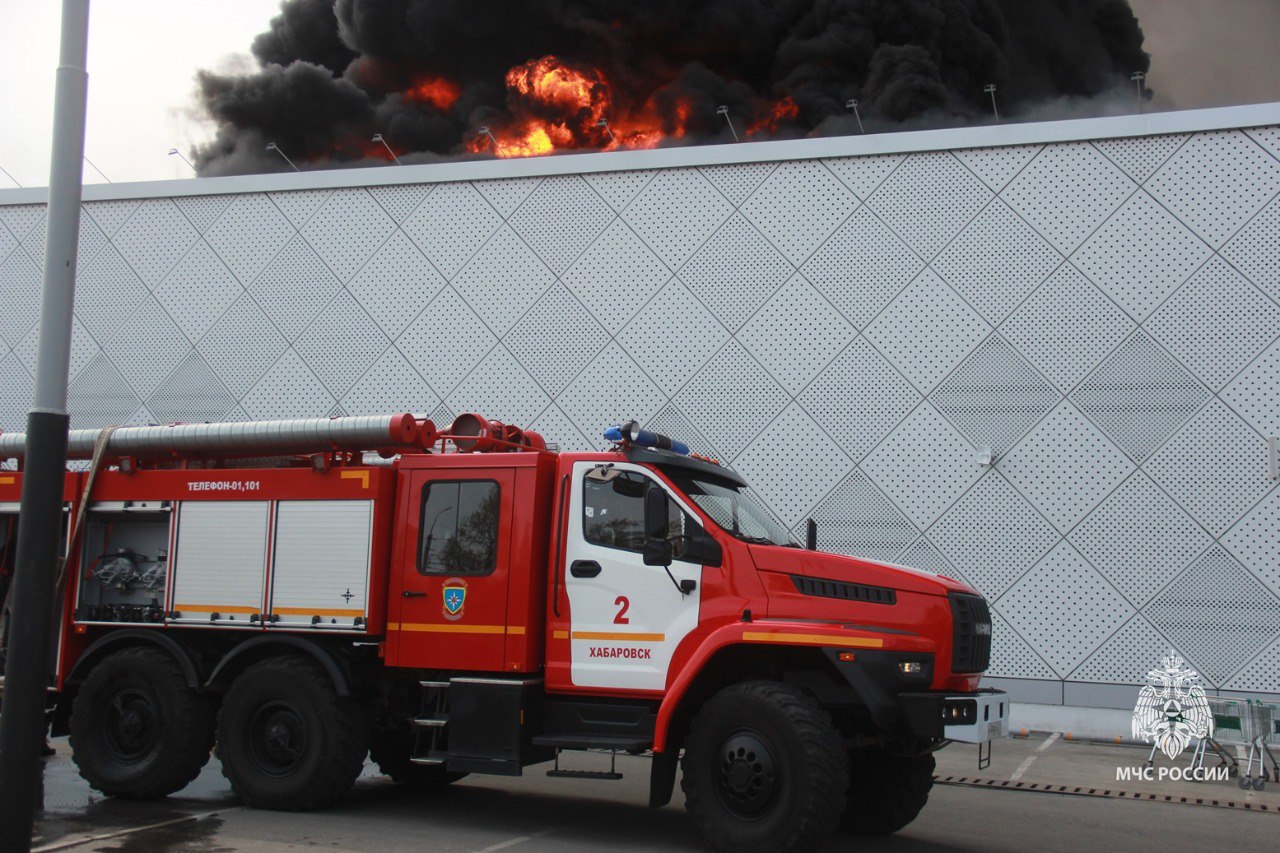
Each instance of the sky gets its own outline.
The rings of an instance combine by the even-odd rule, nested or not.
[[[193,145],[211,136],[212,127],[196,110],[194,74],[202,67],[222,71],[253,67],[247,48],[278,10],[278,0],[91,0],[88,67],[90,78],[85,154],[113,183],[193,177],[194,172],[168,149],[177,148],[186,154]],[[1157,95],[1153,109],[1186,109],[1280,100],[1280,0],[1130,0],[1146,35],[1146,48],[1153,57],[1149,83]],[[0,167],[22,186],[47,185],[54,85],[61,3],[56,0],[0,0]],[[85,183],[101,183],[105,179],[93,168],[85,166]],[[16,185],[0,171],[0,190]]]

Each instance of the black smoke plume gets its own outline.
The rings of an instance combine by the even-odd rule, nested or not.
[[[1082,102],[1130,84],[1130,74],[1149,69],[1142,31],[1126,0],[526,0],[283,0],[280,14],[251,47],[261,68],[248,76],[198,75],[202,105],[218,127],[215,139],[195,152],[201,175],[287,170],[287,164],[264,146],[271,140],[307,169],[382,162],[390,155],[370,138],[378,132],[408,163],[485,153],[487,140],[476,143],[478,128],[525,130],[538,121],[550,122],[555,149],[726,141],[732,137],[718,107],[725,104],[739,134],[780,137],[857,132],[846,103],[854,99],[868,131],[989,121],[991,102],[983,87],[995,83],[1002,115],[1014,119],[1055,101]],[[608,97],[603,106],[580,107],[533,102],[507,84],[509,70],[550,56],[570,69],[594,69]]]

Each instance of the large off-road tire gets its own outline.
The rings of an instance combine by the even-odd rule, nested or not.
[[[366,715],[356,699],[338,695],[329,677],[313,660],[295,656],[281,656],[255,664],[235,679],[224,699],[218,719],[218,751],[224,773],[239,796],[252,807],[281,810],[308,810],[322,807],[347,795],[361,770],[367,750],[368,726]]]
[[[689,812],[708,843],[717,849],[745,853],[769,851],[807,851],[817,847],[837,828],[848,780],[841,737],[828,715],[811,696],[794,687],[768,680],[736,684],[720,691],[703,705],[694,719],[685,743],[682,784]]]
[[[370,738],[369,751],[371,760],[377,765],[381,773],[398,783],[421,789],[439,788],[465,777],[467,773],[449,771],[442,765],[420,765],[412,763],[411,758],[414,745],[414,736],[406,723],[394,729],[375,731]]]
[[[850,782],[848,789],[847,803],[842,823],[845,829],[858,835],[881,836],[897,832],[915,819],[926,804],[933,782],[935,759],[932,753],[911,757],[895,757],[876,747],[848,752]]]
[[[160,798],[180,790],[192,781],[208,761],[214,738],[214,709],[210,698],[189,687],[180,666],[169,654],[157,648],[138,647],[116,651],[96,666],[81,686],[73,704],[70,725],[72,757],[84,779],[95,789],[114,797],[134,799]]]

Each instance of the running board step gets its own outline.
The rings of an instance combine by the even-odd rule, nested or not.
[[[412,721],[414,725],[421,728],[439,728],[448,725],[448,715],[438,717],[432,717],[416,718]]]
[[[623,774],[611,771],[598,771],[576,770],[555,769],[546,771],[547,777],[601,780],[622,780]]]
[[[536,736],[532,740],[534,745],[564,749],[580,750],[595,749],[629,752],[643,752],[652,748],[652,738],[630,736],[589,734],[545,734]]]
[[[419,682],[421,687],[428,688],[447,689],[451,686],[449,681],[442,681],[424,680]]]
[[[427,766],[440,766],[446,764],[445,759],[424,757],[414,757],[410,759],[411,764]]]

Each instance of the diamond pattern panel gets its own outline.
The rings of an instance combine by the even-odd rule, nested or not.
[[[1148,474],[1215,536],[1220,536],[1275,483],[1269,479],[1265,454],[1265,442],[1223,403],[1215,398],[1202,410],[1143,467]]]
[[[790,401],[786,392],[736,340],[731,340],[676,396],[673,401],[692,421],[700,425],[705,435],[728,461],[732,461],[742,450]]]
[[[603,349],[609,338],[608,334],[563,284],[556,284],[531,308],[504,339],[507,348],[548,394],[556,395]]]
[[[302,228],[302,235],[342,282],[348,282],[383,244],[395,228],[395,223],[364,189],[342,189],[334,192]]]
[[[1069,402],[1064,401],[1011,451],[997,462],[998,469],[1064,534],[1071,528],[1133,470],[1133,466],[1118,449]]]
[[[446,279],[452,279],[470,258],[498,228],[503,220],[469,182],[438,185],[400,227],[405,232]]]
[[[1003,335],[1063,392],[1069,391],[1105,356],[1133,331],[1135,323],[1108,298],[1095,287],[1072,265],[1064,264],[1015,311],[1001,327]]]
[[[577,175],[547,178],[524,202],[508,222],[551,270],[558,275],[563,274],[576,259],[608,225],[614,217],[612,209]]]
[[[801,265],[826,238],[846,219],[858,204],[856,197],[817,160],[782,163],[742,207],[742,212],[796,266]]]
[[[802,275],[796,274],[778,291],[737,335],[738,339],[792,395],[799,394],[809,383],[856,335],[856,329],[832,309],[830,305]]]
[[[341,284],[323,261],[302,237],[295,237],[257,279],[249,287],[249,291],[266,314],[290,341],[296,339],[341,288]]]
[[[992,193],[950,153],[931,152],[911,155],[867,200],[867,204],[915,251],[927,262],[936,256],[991,199]]]
[[[1280,601],[1247,572],[1220,546],[1215,545],[1142,610],[1145,616],[1180,648],[1185,648],[1202,675],[1216,686],[1222,685],[1239,666],[1240,650],[1249,658],[1280,632]]]
[[[1197,134],[1175,153],[1146,185],[1151,193],[1214,248],[1219,248],[1249,219],[1280,191],[1280,163],[1241,131],[1222,131]]]
[[[929,525],[981,476],[983,469],[976,464],[973,447],[926,401],[887,437],[862,463],[861,467],[894,501],[901,510],[921,529]]]
[[[1280,195],[1243,228],[1222,250],[1222,255],[1274,299],[1280,300]]]
[[[775,163],[765,162],[702,167],[699,171],[735,206],[740,206],[753,194],[776,167]]]
[[[556,399],[557,404],[596,450],[609,446],[603,437],[604,430],[632,418],[646,423],[666,401],[661,391],[616,343],[610,343]]]
[[[991,323],[998,324],[1060,265],[1062,258],[1053,248],[997,198],[980,213],[971,225],[933,262],[932,267]]]
[[[156,389],[147,402],[147,406],[154,414],[158,423],[196,423],[220,421],[236,403],[234,399],[198,352],[190,352]]]
[[[695,169],[661,171],[622,213],[622,217],[637,235],[673,270],[680,266],[714,233],[733,211],[732,205]]]
[[[788,527],[796,525],[822,496],[853,467],[852,461],[830,442],[798,405],[791,403],[734,461],[734,468],[752,483],[755,490]]]
[[[555,277],[511,228],[504,225],[473,258],[453,281],[453,286],[496,335],[504,335],[514,324],[553,283]]]
[[[1205,403],[1210,394],[1190,373],[1144,333],[1138,332],[1123,344],[1080,384],[1070,399],[1087,415],[1134,461],[1141,462],[1162,444]]]
[[[1007,450],[1025,435],[1060,399],[1059,393],[1041,376],[997,333],[988,338],[930,396],[936,408],[952,422],[975,448],[990,448],[997,456]]]
[[[997,609],[1022,636],[1026,637],[1060,677],[1066,677],[1135,612],[1097,572],[1067,542],[1062,542],[1007,591],[997,602]]]
[[[561,279],[610,333],[616,333],[671,276],[670,271],[621,219],[617,219]]]
[[[169,199],[151,199],[143,202],[134,214],[112,239],[113,244],[148,287],[155,288],[197,239],[197,232]]]
[[[699,368],[719,350],[728,337],[728,333],[709,311],[701,305],[678,278],[672,278],[618,335],[616,339],[646,373],[669,396],[677,392]],[[673,316],[681,318],[678,334],[671,334],[670,320]]]
[[[1280,528],[1280,489],[1273,488],[1269,495],[1261,501],[1232,528],[1221,540],[1223,545],[1260,580],[1280,596],[1280,536],[1276,535]]]
[[[996,600],[1029,566],[1034,564],[1060,540],[1057,531],[996,471],[990,471],[961,497],[929,530],[930,538],[954,566],[990,600]]]
[[[1137,471],[1121,485],[1069,535],[1070,542],[1131,602],[1140,607],[1212,543],[1212,538],[1142,471]]]
[[[1280,591],[1275,545],[1280,489],[1268,477],[1264,437],[1280,434],[1280,185],[1276,179],[1280,135],[1275,128],[954,151],[491,180],[86,202],[82,219],[72,401],[76,425],[405,411],[427,412],[444,426],[464,407],[536,428],[565,450],[603,446],[602,429],[630,416],[733,464],[756,484],[749,498],[797,532],[808,514],[820,517],[824,543],[966,579],[996,597],[992,676],[1132,685],[1171,645],[1232,689],[1275,692],[1280,673],[1275,614],[1232,602],[1271,602]],[[29,404],[36,345],[34,307],[46,231],[43,205],[0,205],[0,275],[9,333],[0,328],[0,429],[21,428]],[[1005,450],[994,471],[976,462],[979,442]],[[1223,588],[1206,592],[1185,579],[1199,566]],[[1204,636],[1204,648],[1188,649],[1173,627]]]
[[[848,554],[883,561],[891,560],[919,535],[917,529],[860,470],[855,470],[840,483],[807,515],[818,523],[819,548],[824,551]],[[799,537],[803,537],[802,525],[795,531]]]
[[[865,335],[922,393],[929,393],[991,330],[986,322],[931,270],[925,269],[866,330]]]
[[[731,331],[737,331],[793,272],[794,268],[752,224],[740,214],[734,214],[681,269],[680,276],[687,286]]]
[[[1210,249],[1140,189],[1073,256],[1073,262],[1137,321],[1145,320],[1165,298],[1182,284],[1210,255]]]
[[[1280,334],[1280,308],[1219,257],[1215,256],[1196,273],[1146,324],[1147,330],[1214,390],[1219,390]]]
[[[1003,200],[1064,255],[1069,255],[1134,192],[1135,186],[1131,180],[1088,143],[1069,143],[1046,147],[1001,194]]]
[[[858,337],[811,383],[797,400],[836,443],[855,461],[861,461],[921,400],[920,394],[864,338]]]
[[[1248,423],[1265,436],[1280,436],[1280,394],[1275,390],[1280,382],[1280,341],[1276,341],[1223,391],[1221,398],[1240,414]]]

